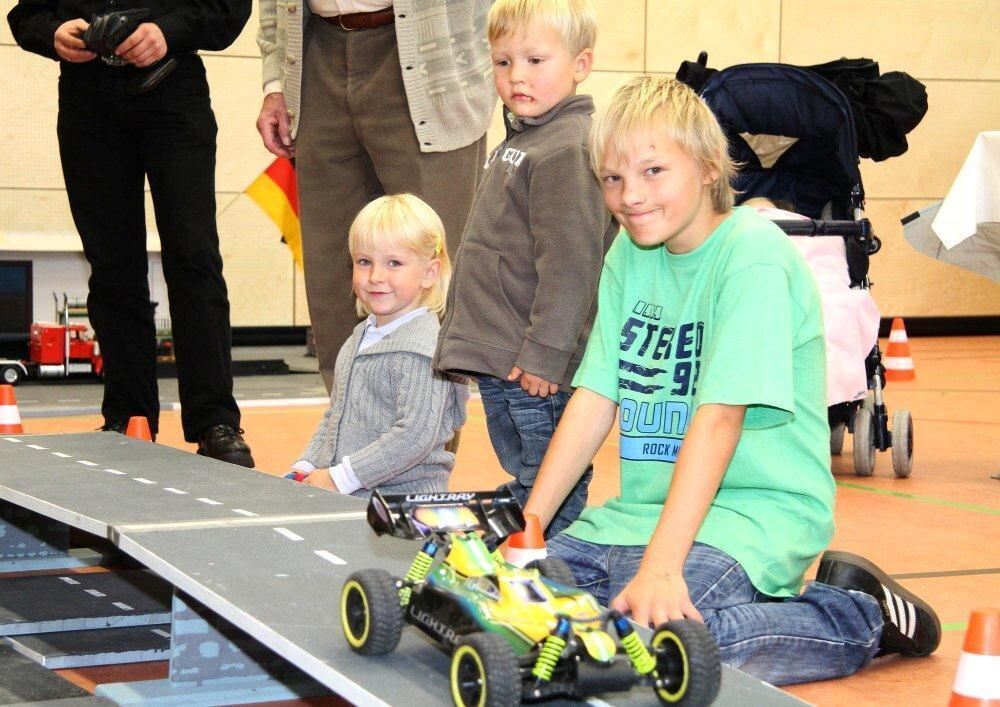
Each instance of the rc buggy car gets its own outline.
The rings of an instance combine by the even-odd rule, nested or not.
[[[357,654],[387,655],[397,647],[405,622],[415,625],[452,656],[449,673],[453,702],[460,707],[499,707],[559,697],[583,698],[604,693],[628,690],[637,685],[651,686],[662,704],[708,705],[718,693],[721,671],[716,643],[701,623],[674,620],[657,627],[647,647],[630,622],[618,613],[601,608],[591,595],[577,588],[569,566],[553,558],[539,560],[522,569],[505,561],[495,547],[508,536],[523,529],[524,519],[517,501],[506,493],[453,493],[382,496],[375,491],[368,507],[368,522],[378,534],[425,541],[405,577],[398,579],[383,569],[367,569],[350,574],[343,587],[340,602],[341,623],[348,643]],[[618,640],[605,629],[610,622]]]

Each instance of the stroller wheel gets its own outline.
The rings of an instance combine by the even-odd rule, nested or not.
[[[853,454],[855,471],[856,475],[865,477],[873,475],[875,463],[875,452],[873,422],[872,412],[862,406],[856,411],[853,423]]]
[[[895,475],[899,478],[908,478],[912,472],[913,436],[912,416],[908,410],[902,409],[895,412],[893,418],[892,441],[892,462]]]
[[[832,455],[840,455],[843,450],[844,439],[846,427],[846,423],[842,422],[836,424],[831,428],[830,437],[830,450]]]

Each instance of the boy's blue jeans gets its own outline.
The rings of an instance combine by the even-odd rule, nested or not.
[[[541,463],[553,434],[569,399],[569,393],[561,391],[544,398],[533,396],[523,390],[518,381],[511,382],[490,376],[479,376],[478,384],[487,419],[487,427],[492,445],[502,466],[515,479],[506,485],[523,507],[531,491]],[[579,516],[586,505],[587,489],[593,474],[593,466],[588,466],[586,472],[567,497],[545,532],[545,538],[552,537],[564,529]]]
[[[846,676],[867,665],[877,653],[883,621],[878,602],[870,595],[814,582],[799,596],[783,600],[763,595],[755,589],[740,564],[723,551],[695,542],[686,560],[684,574],[691,600],[702,615],[707,627],[718,642],[723,662],[774,685],[797,683]],[[646,546],[597,545],[563,534],[547,542],[548,556],[561,558],[570,566],[580,587],[592,593],[605,607],[636,574]]]

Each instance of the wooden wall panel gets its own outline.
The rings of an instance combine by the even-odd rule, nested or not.
[[[701,50],[708,51],[710,66],[721,67],[750,62],[778,61],[781,0],[703,0],[699,2],[689,2],[685,0],[650,0],[647,4],[646,31],[646,71],[675,73],[681,61],[695,59]],[[614,0],[602,0],[606,4]]]
[[[284,326],[290,324],[293,309],[294,285],[292,278],[293,261],[289,250],[280,240],[280,235],[273,223],[247,196],[223,197],[219,219],[220,243],[231,306],[231,318],[233,326],[250,325],[271,325]]]
[[[878,60],[883,71],[900,70],[922,79],[975,80],[1000,80],[1000,3],[995,0],[905,0],[846,0],[819,2],[812,0],[783,0],[781,30],[781,61],[788,63],[808,65],[825,62],[840,57],[869,57]]]
[[[614,2],[596,2],[598,22],[598,40],[595,49],[595,68],[604,71],[642,71],[644,67],[644,38],[646,0],[618,0]]]

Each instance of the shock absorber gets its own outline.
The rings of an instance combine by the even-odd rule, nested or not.
[[[422,548],[417,554],[404,578],[404,582],[414,583],[423,580],[427,575],[436,553],[439,548],[433,540],[428,540]],[[412,591],[411,586],[403,586],[400,590],[400,605],[405,608],[409,603]]]
[[[546,639],[535,662],[532,673],[538,681],[549,681],[566,645],[571,626],[568,618],[564,616],[558,616],[555,628]]]
[[[628,620],[619,615],[613,621],[618,636],[636,672],[641,675],[646,675],[652,672],[656,666],[656,661],[642,641]]]

